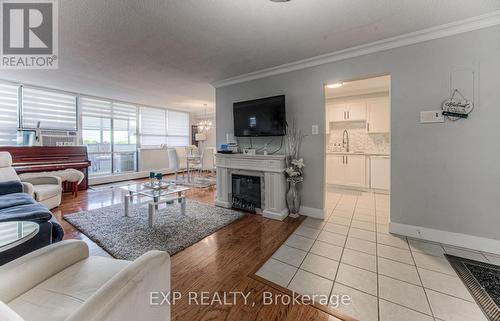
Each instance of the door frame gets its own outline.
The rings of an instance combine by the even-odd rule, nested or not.
[[[392,137],[393,133],[392,126],[393,100],[392,102],[392,75],[388,72],[386,73],[374,74],[345,79],[340,81],[333,76],[332,81],[325,81],[323,84],[323,113],[322,111],[323,122],[325,129],[323,133],[324,137],[324,143],[322,148],[323,160],[323,174],[324,179],[323,188],[323,206],[324,218],[326,219],[328,215],[326,212],[327,208],[327,198],[328,186],[326,178],[327,172],[326,173],[327,157],[327,145],[328,143],[327,138],[329,135],[329,127],[330,125],[327,121],[327,99],[326,92],[328,84],[337,83],[353,82],[356,81],[385,76],[389,76],[390,80],[389,89],[389,96],[390,110],[389,115],[390,131],[389,135],[390,153],[390,187],[392,190],[393,182],[392,183],[393,178],[392,171],[393,167],[392,156],[392,144],[393,140]],[[389,204],[389,214],[391,211],[391,201]],[[390,196],[391,190],[390,189],[389,194]]]

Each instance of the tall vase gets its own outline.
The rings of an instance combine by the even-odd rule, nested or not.
[[[293,216],[297,216],[299,212],[301,203],[301,199],[299,191],[297,189],[297,184],[299,184],[295,181],[289,181],[289,189],[286,196],[287,206],[289,210],[290,215],[293,217]]]

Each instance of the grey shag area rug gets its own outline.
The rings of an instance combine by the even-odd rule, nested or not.
[[[180,204],[176,202],[172,204],[161,204],[155,215],[152,228],[148,227],[148,204],[131,205],[129,217],[125,217],[122,203],[108,207],[66,215],[63,218],[116,258],[128,260],[133,260],[150,250],[160,250],[165,251],[172,255],[186,248],[245,215],[243,213],[190,200],[186,200],[186,215],[181,215],[180,210]]]

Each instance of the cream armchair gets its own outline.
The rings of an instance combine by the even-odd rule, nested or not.
[[[0,152],[0,181],[22,181],[24,193],[27,193],[33,197],[40,203],[49,209],[59,206],[61,202],[62,191],[61,180],[59,177],[52,176],[42,177],[36,177],[26,178],[21,180],[12,166],[12,158],[9,152]]]
[[[170,290],[170,257],[166,252],[150,251],[132,262],[102,257],[89,256],[88,247],[84,241],[71,240],[61,242],[45,247],[4,265],[0,267],[0,320],[27,321],[109,321],[143,320],[170,321],[170,306],[166,304],[150,305],[151,293],[159,292],[166,295]]]

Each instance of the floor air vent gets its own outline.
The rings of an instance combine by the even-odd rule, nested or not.
[[[450,255],[446,255],[447,259],[465,284],[476,301],[490,321],[500,321],[500,266],[490,264]]]

